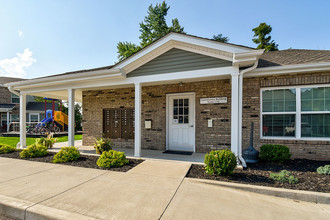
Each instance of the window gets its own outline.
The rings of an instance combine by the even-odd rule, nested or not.
[[[261,113],[262,125],[262,137],[268,138],[270,137],[281,138],[285,137],[301,139],[302,138],[330,138],[330,86],[326,86],[318,87],[310,86],[308,87],[300,87],[280,89],[266,89],[261,91],[262,99],[261,107],[262,109]]]
[[[39,122],[39,113],[30,113],[29,115],[30,117],[29,122]]]
[[[173,121],[179,124],[185,124],[189,123],[189,99],[173,99]]]
[[[19,104],[20,103],[20,99],[19,96],[15,95],[16,94],[11,93],[11,100],[13,101],[10,101],[14,104]]]
[[[3,126],[7,124],[7,113],[2,113],[1,116],[1,125]]]
[[[134,109],[126,108],[123,108],[119,109],[104,109],[103,112],[103,134],[107,137],[117,139],[115,138],[132,139],[134,138]]]
[[[11,122],[19,122],[19,115],[17,114],[13,114],[9,117],[11,117]]]

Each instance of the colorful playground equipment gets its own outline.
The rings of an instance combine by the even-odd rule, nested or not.
[[[43,98],[45,99],[45,117],[42,121],[32,125],[27,126],[27,133],[34,134],[39,134],[43,135],[53,133],[58,133],[62,131],[64,132],[66,129],[68,125],[68,116],[64,113],[62,111],[62,101],[60,104],[60,111],[55,111],[55,106],[54,99]],[[52,103],[52,110],[47,110],[47,106],[46,101],[51,99]]]

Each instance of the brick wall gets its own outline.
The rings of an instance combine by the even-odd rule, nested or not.
[[[212,149],[221,149],[230,145],[230,92],[231,94],[230,79],[225,80],[210,81],[191,83],[183,83],[180,87],[179,83],[175,84],[156,86],[142,86],[142,149],[154,149],[165,150],[166,146],[166,94],[172,93],[191,92],[195,92],[196,100],[196,152],[206,152]],[[134,88],[119,89],[98,91],[89,91],[83,92],[83,145],[92,145],[94,142],[94,137],[102,137],[102,109],[107,108],[134,107]],[[199,105],[200,98],[213,97],[217,97],[222,96],[228,97],[228,104],[206,105]],[[117,139],[112,141],[116,147],[133,147],[133,140],[127,140]],[[152,129],[144,129],[144,119],[152,119]],[[213,127],[208,129],[207,125],[207,119],[213,119]]]
[[[154,149],[165,150],[166,144],[166,94],[172,93],[189,92],[195,92],[196,100],[196,152],[207,152],[214,149],[221,149],[230,146],[230,132],[231,92],[230,79],[225,80],[209,81],[191,83],[175,84],[155,86],[142,86],[142,149]],[[243,113],[243,148],[248,147],[250,134],[250,125],[252,121],[255,122],[254,137],[254,144],[257,149],[262,145],[268,143],[284,144],[290,147],[293,157],[328,160],[330,159],[330,141],[324,141],[275,140],[266,140],[260,139],[260,88],[276,86],[282,86],[330,83],[330,72],[326,73],[317,73],[284,75],[273,77],[268,77],[246,78],[244,82]],[[92,145],[95,137],[102,137],[102,109],[107,108],[134,107],[134,88],[119,89],[96,91],[87,91],[83,92],[83,145]],[[228,97],[228,103],[215,105],[199,105],[200,98],[213,97],[220,97]],[[121,147],[128,147],[132,148],[134,144],[133,140],[124,140],[118,139],[113,141],[116,146]],[[152,129],[144,129],[144,119],[152,119]],[[213,127],[208,129],[207,125],[207,119],[213,119]]]
[[[287,145],[290,149],[294,158],[320,159],[321,160],[330,160],[330,141],[314,141],[292,140],[270,140],[260,139],[260,88],[286,86],[306,85],[325,84],[330,84],[330,72],[323,73],[316,73],[296,74],[284,75],[268,77],[248,78],[244,80],[243,115],[243,149],[248,147],[250,135],[250,125],[252,121],[255,122],[254,137],[254,146],[258,149],[264,144],[282,144]]]

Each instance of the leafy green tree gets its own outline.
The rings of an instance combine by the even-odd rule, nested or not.
[[[118,56],[119,60],[122,60],[130,56],[168,33],[171,32],[185,33],[183,28],[180,24],[177,18],[172,19],[171,26],[168,26],[166,22],[166,18],[168,11],[170,8],[164,1],[160,4],[157,4],[154,6],[151,4],[148,9],[147,14],[148,14],[140,24],[140,39],[141,41],[139,46],[130,42],[120,42],[117,44]]]
[[[221,35],[223,34],[219,34],[217,35],[213,35],[213,38],[212,39],[220,42],[227,43],[229,42],[229,37],[225,36]]]
[[[268,51],[277,51],[278,49],[278,44],[276,44],[274,40],[271,40],[270,32],[272,31],[272,27],[271,26],[266,24],[267,23],[260,23],[260,25],[252,30],[254,33],[254,38],[251,40],[255,43],[258,44],[257,49],[265,49],[266,53]]]
[[[82,109],[81,104],[77,103],[76,103],[74,107],[75,113],[75,123],[76,125],[75,130],[77,131],[81,131],[82,129],[82,124],[81,126],[82,120]],[[68,109],[67,105],[63,105],[62,110],[62,112],[68,115]]]

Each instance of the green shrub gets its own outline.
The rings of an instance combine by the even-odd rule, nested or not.
[[[290,172],[286,170],[282,170],[281,172],[277,173],[272,173],[270,174],[270,178],[278,182],[285,183],[294,184],[298,183],[298,179],[293,176]]]
[[[54,155],[53,162],[54,163],[64,163],[72,161],[74,161],[78,160],[80,156],[80,151],[79,153],[78,148],[72,147],[63,147],[58,153]]]
[[[97,140],[95,140],[94,147],[96,149],[96,153],[98,154],[102,154],[104,151],[108,151],[112,150],[111,142],[110,139],[105,138],[101,138]]]
[[[104,151],[101,155],[97,161],[97,165],[100,167],[105,168],[119,167],[123,166],[129,162],[126,158],[125,154],[123,152],[119,152],[114,150],[109,150],[111,151]]]
[[[321,166],[317,168],[317,173],[320,174],[326,175],[330,175],[330,165],[324,165],[326,166]]]
[[[208,154],[205,155],[205,160],[204,160],[206,172],[213,175],[213,174],[218,175],[231,175],[236,167],[237,163],[236,157],[230,150],[226,149],[227,150],[222,150],[212,151]]]
[[[23,158],[27,158],[42,157],[48,154],[48,150],[46,146],[33,144],[29,146],[20,153],[20,157]]]
[[[48,137],[46,138],[43,137],[36,139],[36,144],[38,145],[42,145],[47,147],[48,148],[52,148],[54,144],[56,141],[56,139],[54,138]]]
[[[17,148],[4,144],[0,144],[0,154],[4,154],[14,152],[16,149]]]
[[[260,151],[260,159],[271,162],[278,162],[282,163],[290,159],[291,155],[290,151],[288,147],[283,145],[276,145],[269,144],[261,146]]]

